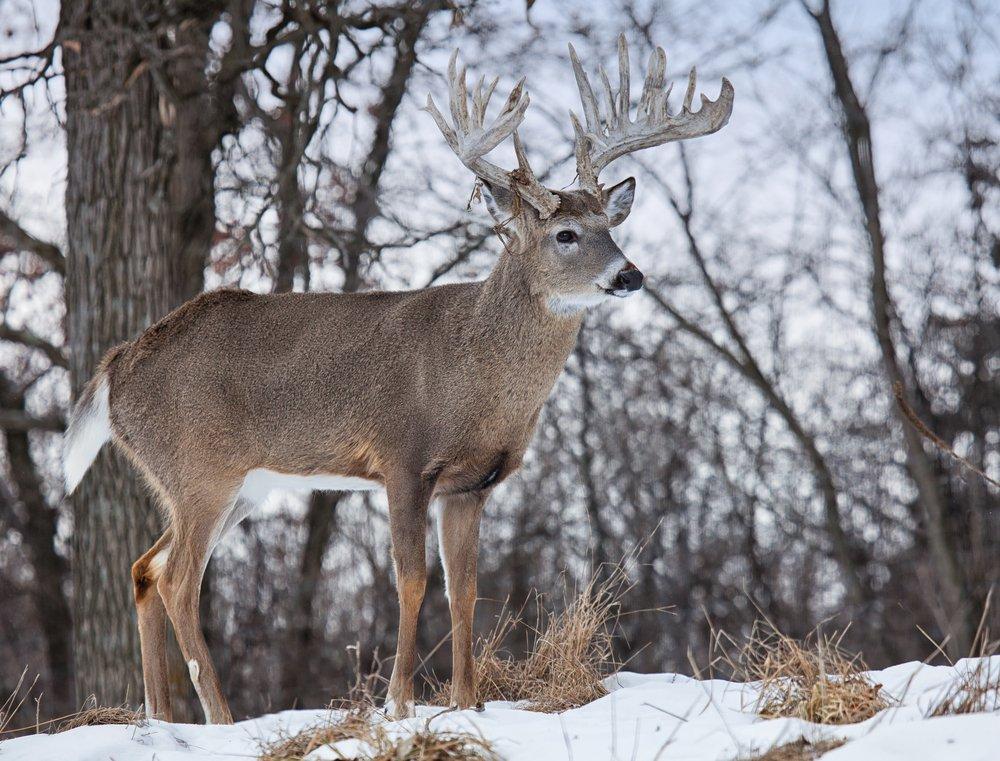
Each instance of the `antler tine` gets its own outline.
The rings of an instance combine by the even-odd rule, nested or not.
[[[461,71],[457,71],[458,52],[456,48],[449,61],[448,71],[449,89],[449,106],[453,121],[460,131],[468,131],[468,119],[466,97],[466,67],[462,66]]]
[[[527,100],[528,96],[524,89],[525,78],[523,76],[514,86],[508,96],[502,108],[499,116],[501,117],[513,111],[518,105],[522,98],[522,92],[525,100]]]
[[[486,89],[485,93],[481,90],[485,81],[485,77],[480,77],[474,96],[473,105],[474,121],[473,126],[477,128],[482,128],[484,122],[487,109],[493,93],[499,81],[499,77],[495,77]]]
[[[610,84],[610,80],[604,67],[600,65],[599,72],[605,108],[607,115],[605,123],[610,130],[617,126],[618,120],[616,101]]]
[[[599,69],[603,94],[603,115],[575,51],[570,45],[570,56],[584,109],[586,131],[575,116],[571,114],[576,138],[577,169],[580,186],[592,192],[599,192],[600,188],[597,178],[602,170],[615,160],[629,153],[670,142],[689,139],[713,133],[726,125],[732,110],[735,91],[728,79],[723,78],[719,97],[714,101],[703,95],[701,108],[696,112],[691,110],[696,88],[696,71],[692,67],[681,110],[674,115],[669,112],[667,101],[673,86],[664,87],[666,72],[666,52],[657,46],[649,57],[646,76],[635,119],[630,114],[630,66],[627,41],[624,35],[618,37],[619,85],[616,98],[603,67]]]
[[[648,116],[655,113],[658,96],[662,95],[662,91],[666,66],[666,54],[662,47],[657,46],[650,55],[647,67],[648,71],[638,109],[638,117]]]
[[[581,99],[587,130],[595,134],[601,130],[599,111],[594,93],[589,80],[571,42],[569,46],[569,53]]]
[[[481,75],[472,92],[472,98],[471,119],[473,127],[482,127],[482,119],[485,113],[485,109],[483,106],[483,87],[485,83],[485,78]]]
[[[692,104],[696,89],[697,74],[696,73],[696,67],[693,66],[689,73],[688,84],[683,103],[682,112],[690,113]]]
[[[575,113],[571,111],[570,115],[575,134],[575,153],[577,168],[578,182],[581,188],[595,195],[600,195],[600,187],[590,159],[590,138],[581,125]]]
[[[619,87],[618,94],[618,111],[619,119],[625,123],[629,123],[630,99],[630,67],[629,54],[626,39],[624,34],[620,34],[618,38]]]
[[[515,129],[513,133],[513,142],[515,154],[518,164],[519,181],[534,180],[535,177],[529,163],[522,143],[520,139],[518,131]]]
[[[425,109],[431,116],[454,153],[478,177],[493,187],[500,187],[516,193],[533,206],[543,219],[549,217],[559,207],[558,197],[539,183],[531,171],[516,132],[530,103],[522,78],[511,91],[499,113],[491,123],[487,124],[486,113],[489,102],[498,83],[498,77],[483,92],[485,79],[481,77],[472,92],[471,114],[469,109],[466,66],[458,67],[459,52],[456,48],[449,61],[448,69],[450,124],[438,109],[432,97],[428,95]],[[518,171],[510,172],[482,158],[512,134],[519,165]]]

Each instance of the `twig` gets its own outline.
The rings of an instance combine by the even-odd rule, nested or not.
[[[893,392],[900,409],[905,417],[915,429],[919,433],[927,439],[939,449],[943,451],[968,470],[978,475],[994,486],[1000,488],[1000,483],[988,475],[966,458],[960,455],[920,419],[905,399],[902,383],[897,381],[893,386]]]

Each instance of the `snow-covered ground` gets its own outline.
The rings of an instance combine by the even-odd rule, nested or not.
[[[751,712],[756,694],[754,686],[717,680],[702,681],[675,674],[643,675],[625,672],[607,681],[612,693],[588,705],[555,716],[520,710],[507,703],[489,703],[484,712],[447,712],[427,707],[418,709],[418,718],[386,725],[390,732],[406,733],[416,727],[474,732],[490,740],[503,759],[530,761],[650,761],[654,759],[712,761],[745,758],[755,752],[804,737],[811,741],[823,738],[847,739],[847,743],[823,756],[830,761],[921,761],[998,761],[1000,753],[1000,705],[991,713],[924,719],[928,709],[973,661],[962,661],[952,667],[906,664],[868,673],[899,704],[862,723],[845,726],[822,726],[794,719],[763,720]],[[63,761],[131,760],[162,761],[255,758],[264,744],[327,719],[327,710],[281,712],[227,726],[178,725],[152,721],[143,726],[104,726],[80,728],[57,735],[36,735],[0,743],[1,761],[57,759]],[[325,747],[312,755],[317,759],[342,758]],[[1000,655],[989,664],[994,674],[1000,671]]]

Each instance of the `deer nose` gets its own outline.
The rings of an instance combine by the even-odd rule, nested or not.
[[[644,280],[643,273],[630,263],[616,275],[613,287],[616,289],[624,289],[631,292],[641,288]]]

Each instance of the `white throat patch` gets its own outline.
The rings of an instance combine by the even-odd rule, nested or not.
[[[576,314],[586,309],[602,303],[608,299],[610,295],[600,292],[591,293],[565,294],[550,296],[547,301],[547,305],[551,312],[558,315],[565,316]]]

